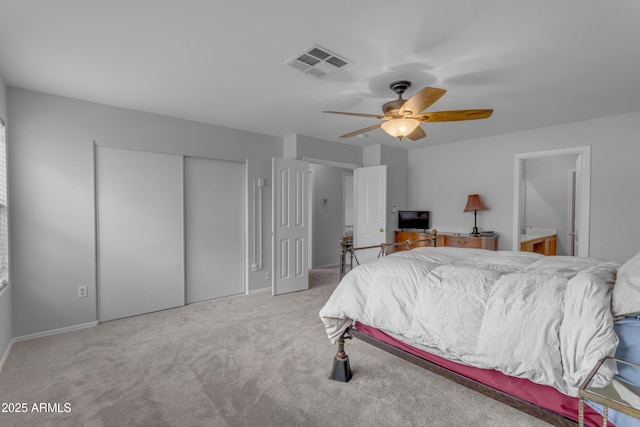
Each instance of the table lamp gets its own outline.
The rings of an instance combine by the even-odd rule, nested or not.
[[[467,204],[464,210],[464,212],[474,211],[474,225],[473,230],[471,234],[473,236],[478,236],[477,217],[477,210],[487,210],[487,208],[484,204],[480,198],[479,194],[470,194],[468,198]]]

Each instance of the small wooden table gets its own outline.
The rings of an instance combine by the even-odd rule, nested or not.
[[[593,385],[593,378],[606,363],[616,363],[619,370],[624,369],[636,370],[640,375],[640,366],[623,360],[610,357],[606,357],[599,362],[586,379],[579,389],[579,427],[584,426],[584,398],[600,404],[604,406],[603,419],[603,427],[607,427],[608,413],[608,408],[612,408],[629,416],[640,419],[640,389],[634,386],[616,378],[609,384],[603,387],[597,387]]]

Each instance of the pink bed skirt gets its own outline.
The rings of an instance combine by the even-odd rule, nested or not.
[[[372,337],[426,360],[434,363],[449,370],[531,403],[562,415],[577,422],[578,418],[578,398],[571,397],[563,394],[552,387],[538,384],[522,378],[512,377],[495,370],[476,368],[460,364],[429,353],[406,344],[390,336],[379,330],[360,323],[356,321],[356,329]],[[584,408],[584,422],[586,426],[598,427],[602,425],[602,417],[594,410],[585,403]],[[616,427],[612,424],[608,423],[608,427]]]

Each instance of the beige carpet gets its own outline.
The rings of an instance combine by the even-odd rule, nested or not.
[[[10,403],[26,403],[26,413],[0,413],[0,426],[416,426],[538,426],[547,424],[484,396],[444,379],[360,341],[353,340],[346,343],[354,377],[348,384],[328,380],[335,349],[326,338],[318,312],[337,283],[337,269],[312,270],[310,290],[276,297],[264,292],[215,300],[170,310],[103,323],[97,327],[16,343],[0,376],[0,401],[7,410]],[[35,412],[34,408],[56,412]]]

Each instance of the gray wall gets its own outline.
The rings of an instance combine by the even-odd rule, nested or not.
[[[640,230],[637,226],[637,217],[640,210],[640,198],[635,197],[640,176],[637,160],[640,156],[640,146],[637,136],[640,132],[640,113],[629,113],[574,123],[481,139],[414,150],[409,158],[409,194],[411,206],[432,206],[432,226],[441,231],[470,232],[473,226],[473,214],[463,212],[468,194],[479,193],[489,210],[478,212],[478,225],[480,229],[497,231],[500,236],[500,250],[510,250],[513,246],[514,166],[514,154],[551,150],[570,147],[591,146],[590,256],[621,261],[628,259],[639,251]]]
[[[248,212],[253,213],[253,183],[256,178],[265,178],[263,241],[267,246],[271,240],[271,198],[271,157],[282,157],[282,142],[280,138],[112,107],[9,87],[8,94],[9,115],[11,124],[8,128],[9,150],[9,191],[13,196],[10,207],[12,248],[13,337],[96,322],[96,293],[93,141],[104,144],[237,161],[248,161]],[[271,285],[262,272],[249,273],[249,288],[255,289]],[[76,292],[79,285],[88,285],[88,298],[77,299]],[[249,254],[253,253],[253,230],[249,220]],[[271,265],[270,253],[266,253],[263,265]]]
[[[12,286],[8,286],[0,296],[0,361],[2,361],[9,347],[13,336],[12,329]],[[7,104],[7,90],[5,85],[0,77],[0,116],[4,121],[8,130],[9,124]],[[12,261],[11,256],[8,261]],[[8,203],[12,203],[10,199]]]
[[[303,159],[307,158],[333,161],[355,165],[363,165],[362,157],[363,156],[361,148],[339,143],[321,140],[303,135],[293,135],[285,138],[285,158]]]

